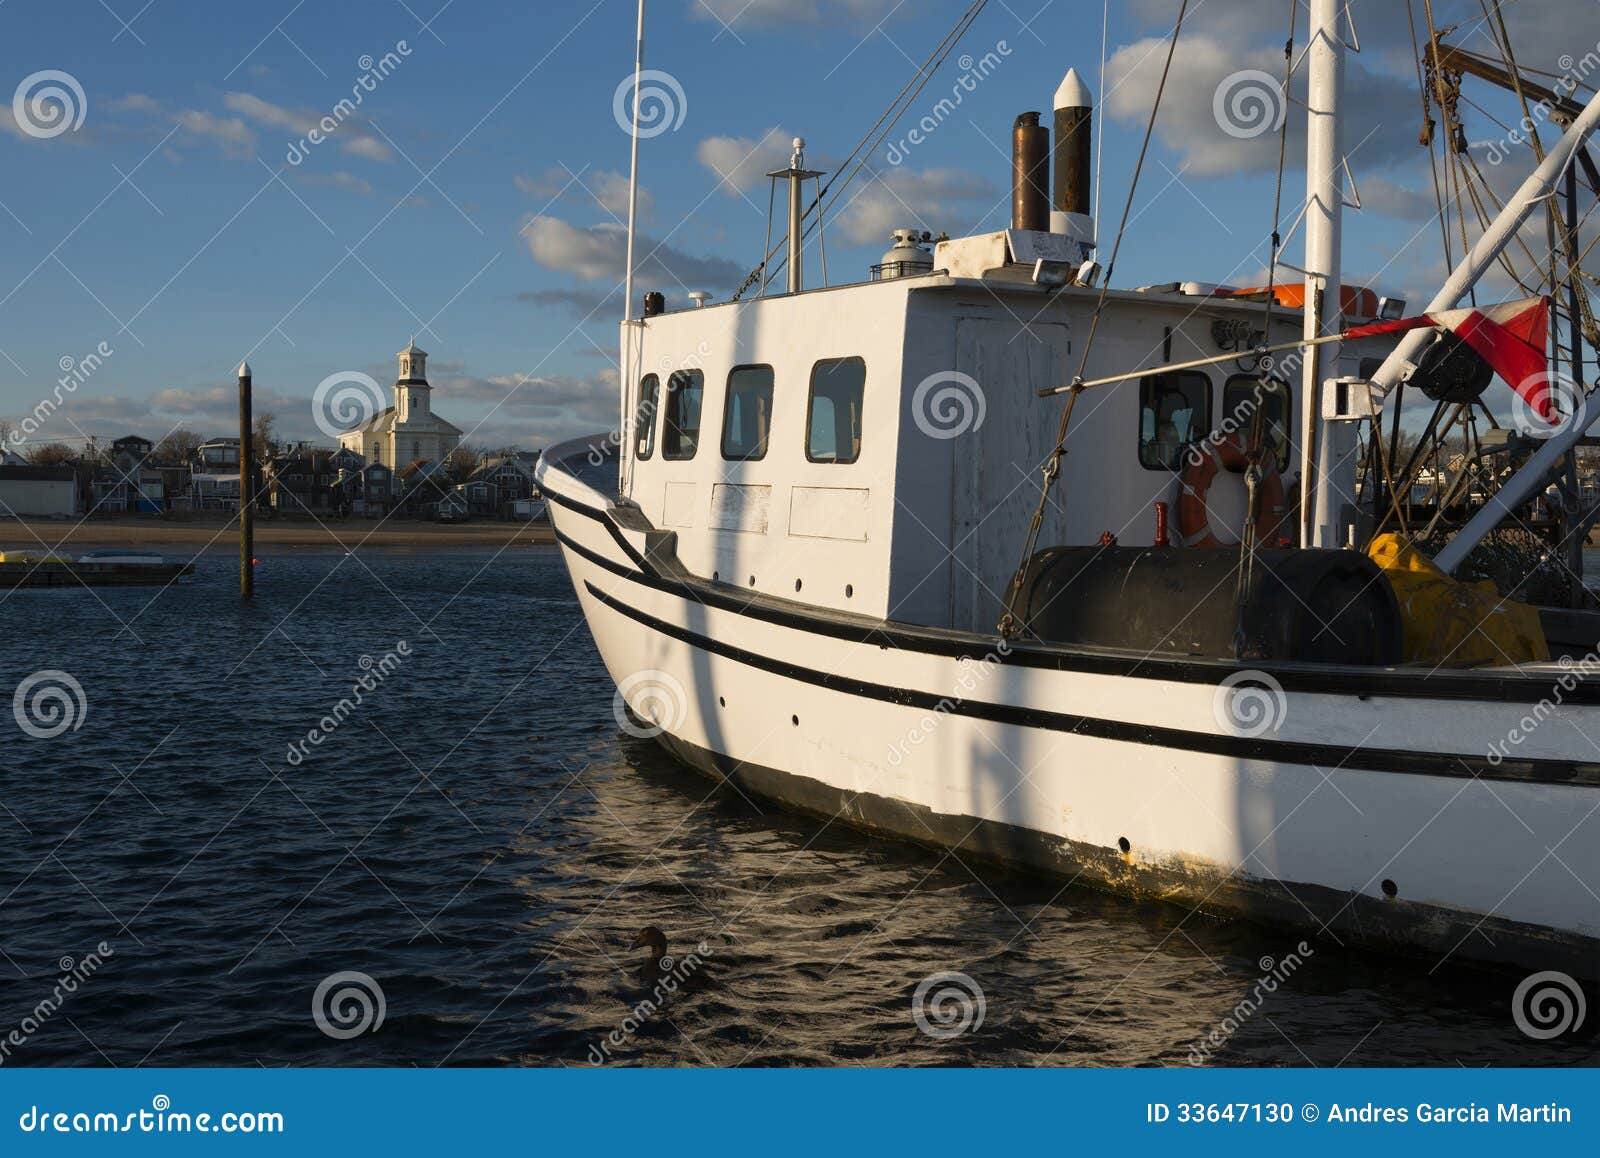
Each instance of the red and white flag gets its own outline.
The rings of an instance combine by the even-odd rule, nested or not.
[[[1358,326],[1344,332],[1343,337],[1350,339],[1397,333],[1422,328],[1437,327],[1450,330],[1470,346],[1545,420],[1554,423],[1560,419],[1552,404],[1547,354],[1549,298],[1540,297],[1488,306],[1441,311],[1413,317]]]

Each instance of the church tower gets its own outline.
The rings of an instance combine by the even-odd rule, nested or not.
[[[396,420],[402,424],[429,419],[431,387],[426,378],[426,352],[417,347],[413,338],[405,349],[397,354],[398,370],[395,392]]]

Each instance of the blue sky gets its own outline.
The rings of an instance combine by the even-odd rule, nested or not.
[[[483,444],[532,446],[604,426],[613,413],[619,238],[629,148],[613,100],[632,70],[634,0],[510,4],[432,0],[194,5],[165,0],[14,1],[0,7],[0,97],[44,69],[67,73],[82,89],[80,127],[43,139],[0,110],[0,418],[19,419],[52,390],[62,365],[105,344],[113,350],[35,439],[227,430],[233,366],[249,357],[261,400],[285,435],[327,441],[313,422],[311,392],[328,374],[359,369],[391,383],[394,352],[413,334],[431,353],[436,408]],[[671,74],[672,127],[642,143],[643,232],[662,247],[640,283],[682,301],[685,286],[724,296],[759,257],[767,198],[761,171],[784,163],[791,134],[802,133],[819,168],[843,158],[966,5],[946,0],[651,0],[646,66]],[[1044,109],[1069,63],[1099,92],[1101,5],[1062,0],[992,2],[892,136],[897,141],[969,72],[959,108],[902,157],[881,147],[834,215],[828,254],[834,278],[863,276],[896,224],[960,234],[1005,226],[1009,126],[1018,111]],[[1237,140],[1217,130],[1212,103],[1219,78],[1245,68],[1279,69],[1289,9],[1281,0],[1203,0],[1192,8],[1115,283],[1190,279],[1249,282],[1264,269],[1277,137]],[[1363,52],[1351,60],[1351,163],[1367,208],[1347,218],[1346,276],[1381,273],[1380,287],[1420,300],[1442,276],[1403,4],[1355,0]],[[1137,0],[1111,5],[1109,95],[1100,96],[1105,237],[1119,213],[1177,3]],[[1522,0],[1504,7],[1521,64],[1556,71],[1600,42],[1600,11],[1588,0]],[[290,149],[366,76],[359,109],[295,164]],[[1502,135],[1490,116],[1515,119],[1506,99],[1475,89],[1474,142]],[[1442,2],[1437,17],[1467,21],[1456,39],[1487,47],[1480,5]],[[1287,222],[1298,198],[1298,115],[1293,109]],[[1495,180],[1525,172],[1525,150]]]

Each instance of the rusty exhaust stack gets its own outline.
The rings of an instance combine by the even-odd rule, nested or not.
[[[1049,231],[1049,131],[1039,124],[1039,112],[1025,112],[1015,119],[1013,133],[1012,174],[1012,228],[1018,230]]]

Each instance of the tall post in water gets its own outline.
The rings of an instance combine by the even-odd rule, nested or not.
[[[253,523],[255,495],[253,481],[252,420],[252,372],[247,362],[242,362],[237,370],[239,399],[240,446],[239,454],[240,593],[243,598],[253,598]]]
[[[1342,117],[1344,54],[1340,25],[1341,0],[1310,0],[1310,40],[1308,51],[1307,205],[1306,209],[1304,335],[1307,341],[1340,331],[1342,311],[1340,259],[1343,198]],[[1336,375],[1341,345],[1334,343],[1308,347],[1303,354],[1301,404],[1301,545],[1336,548],[1342,506],[1353,492],[1354,432],[1349,423],[1319,422],[1322,380]]]

